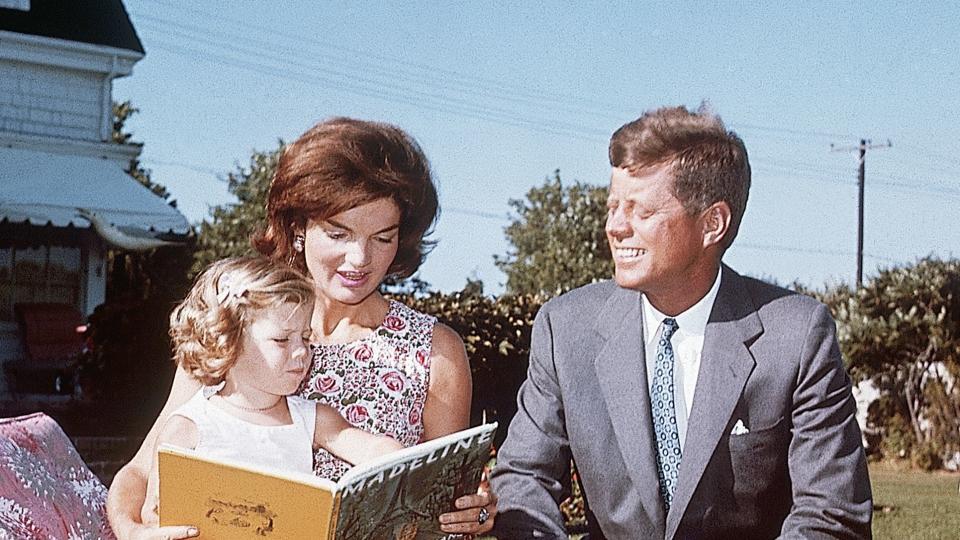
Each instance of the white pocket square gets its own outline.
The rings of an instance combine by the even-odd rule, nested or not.
[[[743,435],[749,433],[749,429],[744,425],[743,419],[738,419],[736,423],[732,429],[730,435]]]

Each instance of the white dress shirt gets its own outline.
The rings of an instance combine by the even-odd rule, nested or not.
[[[692,406],[699,372],[704,340],[705,329],[720,286],[720,274],[719,270],[712,287],[702,299],[685,311],[673,317],[677,322],[678,327],[671,339],[675,359],[674,374],[674,399],[680,446],[683,451],[690,410]],[[662,331],[662,322],[667,316],[653,307],[647,299],[645,295],[641,295],[643,314],[643,330],[648,388],[652,388],[658,341]]]

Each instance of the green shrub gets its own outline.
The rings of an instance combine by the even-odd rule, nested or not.
[[[932,471],[941,469],[943,465],[942,454],[942,449],[940,445],[932,441],[928,441],[917,446],[911,456],[911,461],[914,467],[926,471]]]
[[[517,409],[516,400],[517,391],[526,377],[531,332],[534,318],[542,302],[538,297],[521,295],[495,298],[461,292],[452,294],[433,292],[426,295],[398,295],[393,297],[416,309],[433,315],[456,331],[463,339],[471,366],[473,381],[472,423],[479,423],[485,414],[487,421],[498,421],[500,425],[496,440],[497,447],[502,443],[509,423]]]

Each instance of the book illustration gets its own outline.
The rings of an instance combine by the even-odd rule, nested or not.
[[[256,536],[267,537],[274,530],[273,525],[276,513],[270,510],[266,503],[257,503],[245,500],[238,502],[232,502],[230,496],[225,494],[217,494],[217,496],[207,499],[205,517],[213,523],[218,525],[251,530]]]

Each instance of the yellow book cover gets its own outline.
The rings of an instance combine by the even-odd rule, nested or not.
[[[202,538],[211,540],[248,538],[299,539],[333,539],[331,531],[337,488],[335,483],[308,475],[262,468],[242,462],[208,459],[192,451],[162,444],[158,453],[160,476],[160,525],[191,524],[200,528]]]
[[[493,438],[497,425],[493,423],[472,428],[401,450],[351,469],[336,483],[306,474],[278,470],[235,461],[206,458],[193,451],[165,445],[159,448],[160,525],[196,525],[203,539],[271,539],[432,540],[444,537],[437,520],[440,514],[453,509],[453,501],[461,495],[475,491],[480,482],[484,465],[489,461]]]

